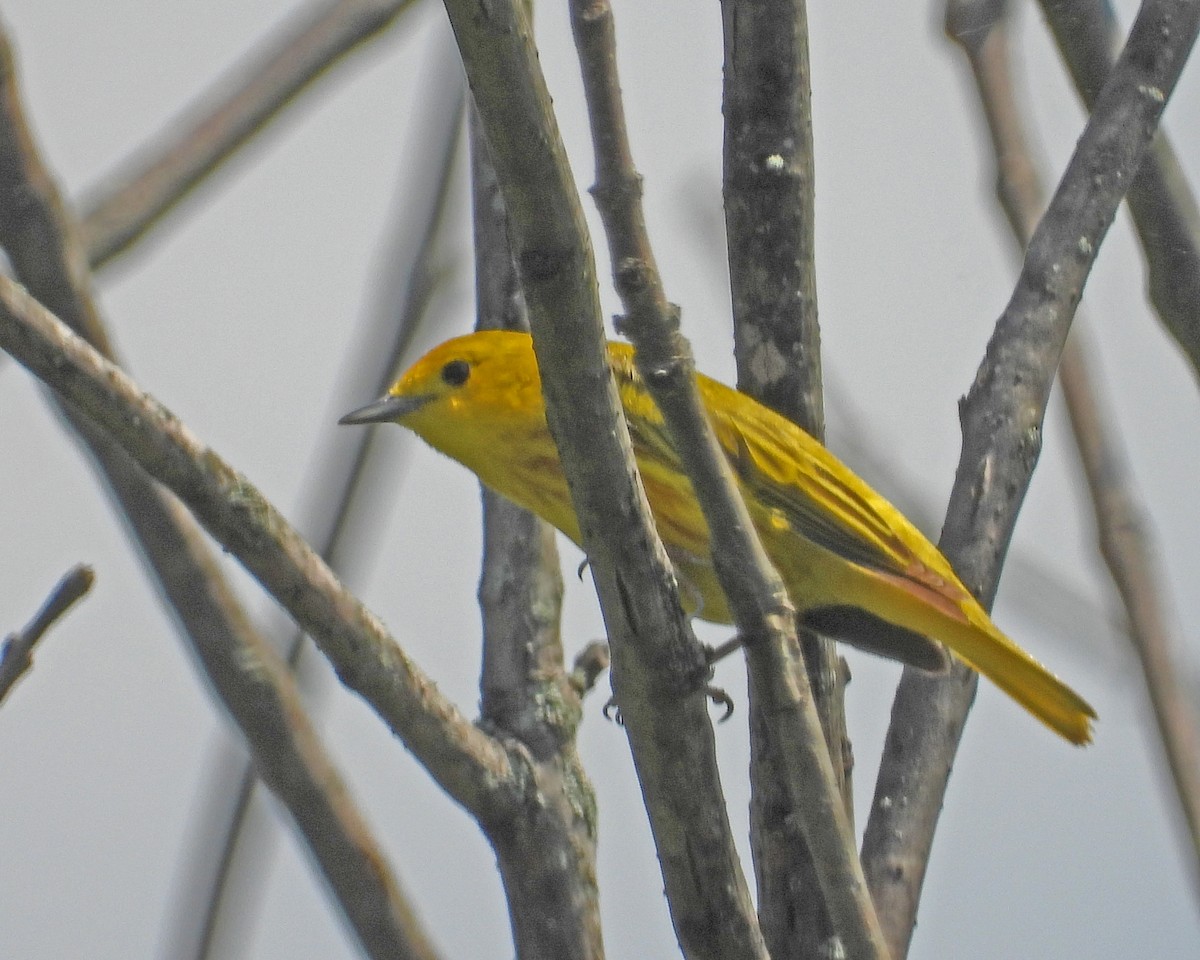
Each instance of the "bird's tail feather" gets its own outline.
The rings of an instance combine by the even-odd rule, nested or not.
[[[992,622],[982,607],[969,597],[955,605],[939,594],[934,603],[930,588],[898,576],[859,567],[859,571],[875,581],[871,612],[908,630],[924,634],[943,643],[960,659],[986,677],[1040,720],[1072,743],[1081,745],[1092,741],[1091,722],[1096,714],[1087,702],[1040,663],[1006,637]],[[881,593],[886,593],[887,601],[880,604]]]

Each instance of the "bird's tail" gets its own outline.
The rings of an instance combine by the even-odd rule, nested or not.
[[[956,603],[931,588],[898,576],[858,567],[879,586],[870,609],[874,613],[906,629],[926,635],[943,643],[960,659],[986,677],[1042,722],[1074,744],[1081,745],[1092,741],[1091,720],[1097,715],[1084,699],[998,629],[981,606],[968,595]],[[880,592],[887,592],[887,601],[879,604]]]

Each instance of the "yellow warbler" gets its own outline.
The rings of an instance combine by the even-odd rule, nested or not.
[[[799,427],[742,393],[701,375],[697,382],[715,432],[736,473],[741,492],[765,548],[805,622],[837,638],[927,669],[943,669],[947,661],[942,643],[1066,739],[1078,745],[1090,741],[1093,708],[999,630],[957,577],[943,555],[898,511]],[[341,423],[396,422],[414,431],[433,447],[468,467],[488,486],[546,520],[579,544],[581,537],[555,447],[547,427],[538,369],[528,334],[490,330],[446,341],[414,364],[380,400],[342,418]],[[680,579],[682,601],[693,615],[715,622],[730,623],[728,605],[713,570],[707,525],[673,449],[661,415],[635,369],[630,345],[609,343],[608,354],[631,433],[635,455],[655,522]]]

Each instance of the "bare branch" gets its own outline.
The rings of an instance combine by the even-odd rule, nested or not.
[[[739,388],[795,421],[815,438],[823,439],[825,431],[815,268],[813,151],[807,17],[804,0],[724,0],[723,200]],[[818,869],[816,856],[795,839],[781,780],[774,774],[773,710],[754,696],[759,685],[750,677],[751,778],[751,829],[763,932],[774,955],[821,957],[834,928],[820,898],[811,895]],[[800,645],[849,823],[854,821],[851,780],[853,753],[846,727],[844,692],[845,669],[833,642],[801,627]]]
[[[1014,294],[999,321],[975,381],[961,408],[964,444],[941,544],[963,582],[990,606],[1018,510],[1039,453],[1042,421],[1053,377],[1082,288],[1122,196],[1142,160],[1200,26],[1200,5],[1174,0],[1146,0],[1128,42],[1101,95],[1047,211],[1032,235]],[[895,957],[903,957],[911,937],[924,871],[953,760],[978,678],[956,664],[946,679],[933,679],[906,669],[901,681],[863,846],[864,866]]]
[[[803,0],[722,0],[725,59],[723,106],[725,121],[723,189],[739,387],[790,418],[819,440],[823,435],[824,425],[814,243],[814,180],[807,16]]]
[[[431,90],[429,121],[421,126],[421,138],[440,145],[428,153],[423,176],[417,175],[419,196],[428,207],[420,213],[406,207],[396,235],[410,249],[390,251],[383,274],[385,289],[361,336],[360,359],[351,366],[382,392],[393,377],[425,314],[438,280],[435,253],[445,214],[460,136],[465,93],[456,57],[448,71],[443,63],[425,89]],[[228,894],[236,886],[234,874],[263,868],[263,843],[246,842],[242,833],[254,825],[246,819],[258,780],[254,764],[238,757],[231,762],[244,765],[231,794],[205,791],[210,803],[223,807],[205,819],[220,823],[205,850],[220,849],[219,855],[194,865],[195,883],[200,888],[179,913],[178,928],[186,924],[192,932],[178,934],[194,943],[185,954],[200,960],[212,955]],[[368,538],[344,539],[343,535],[370,477],[385,466],[376,455],[378,430],[371,428],[351,433],[352,451],[348,457],[343,449],[319,451],[312,459],[316,475],[306,487],[315,491],[312,498],[324,516],[316,523],[306,527],[321,557],[343,576],[360,558]],[[289,668],[299,674],[300,685],[315,683],[314,670],[304,670],[305,633],[296,631],[287,643],[285,658]],[[414,224],[424,223],[413,246]],[[245,902],[238,903],[238,916],[247,914]],[[239,852],[253,848],[253,862]],[[429,122],[441,128],[430,136]],[[220,764],[230,764],[230,758],[220,757]],[[339,434],[339,446],[348,440]]]
[[[256,699],[271,700],[258,686],[270,679],[250,675],[251,666],[262,661],[269,646],[253,629],[219,570],[200,531],[176,501],[157,486],[104,431],[67,404],[59,404],[64,415],[87,446],[126,519],[165,598],[169,601],[210,680],[235,719],[262,722],[263,728],[245,730],[258,762],[271,768],[269,779],[283,790],[281,796],[311,845],[349,922],[371,956],[390,956],[409,945],[411,911],[401,902],[382,855],[373,847],[348,798],[324,793],[335,785],[332,769],[311,737],[303,747],[273,753],[276,739],[300,721],[298,708],[256,713]],[[69,325],[110,356],[112,352],[100,313],[91,295],[89,271],[77,231],[36,148],[22,108],[11,47],[0,30],[0,240],[18,276],[66,317]],[[85,343],[63,328],[59,331],[83,348]],[[21,290],[21,301],[44,309]],[[371,868],[346,870],[347,864],[361,866],[369,862]]]
[[[562,596],[561,566],[552,528],[537,517],[483,486],[484,550],[479,596],[484,625],[484,651],[481,684],[481,713],[488,723],[522,740],[540,761],[553,758],[562,744],[562,725],[543,710],[548,684],[557,688],[553,699],[562,697],[565,678],[559,622]],[[505,206],[475,110],[470,119],[476,277],[477,328],[529,330],[524,300],[510,250]]]
[[[213,596],[205,608],[189,611],[188,629],[209,680],[248,741],[258,774],[285,806],[307,844],[366,955],[377,960],[398,957],[414,960],[434,960],[438,957],[366,821],[315,732],[290,669],[269,643],[250,631],[242,631],[242,644],[228,641],[226,622],[236,623],[240,612],[224,608],[220,596]],[[161,497],[171,513],[159,516],[155,501],[141,506],[139,515],[158,528],[160,563],[173,564],[176,569],[157,567],[164,579],[173,581],[215,562],[202,540],[184,535],[186,511],[174,498]]]
[[[481,484],[484,520],[483,561],[478,595],[484,625],[481,711],[483,723],[500,735],[514,737],[528,748],[546,786],[547,803],[531,815],[486,828],[496,853],[509,908],[516,954],[524,960],[598,960],[604,956],[596,868],[597,816],[595,795],[576,750],[576,734],[582,718],[582,692],[564,671],[560,624],[563,583],[553,527]],[[476,275],[477,329],[529,329],[526,308],[510,246],[508,216],[476,110],[470,113],[473,216]]]
[[[1196,375],[1200,376],[1200,266],[1200,214],[1194,194],[1165,131],[1159,130],[1128,192],[1127,200],[1146,259],[1149,295],[1161,322],[1176,340]],[[1105,0],[1040,0],[1041,7],[1080,95],[1089,110],[1093,108],[1116,59],[1120,36],[1112,5]]]
[[[862,876],[855,843],[807,679],[795,627],[796,617],[782,582],[759,541],[729,465],[714,436],[697,391],[691,348],[679,331],[679,309],[668,302],[649,241],[641,205],[642,183],[632,161],[616,68],[615,36],[611,8],[604,0],[572,0],[571,11],[595,146],[596,182],[592,190],[604,222],[617,289],[627,310],[620,327],[636,343],[636,362],[670,430],[673,444],[691,479],[709,529],[717,573],[751,658],[755,694],[771,721],[775,776],[783,782],[791,809],[810,848],[833,928],[825,937],[837,936],[850,957],[885,957],[886,952]]]
[[[37,614],[23,629],[9,635],[0,647],[0,704],[16,683],[33,665],[32,653],[35,647],[53,623],[66,613],[68,609],[86,594],[94,582],[94,572],[90,566],[78,564],[65,574],[55,586]]]
[[[158,402],[138,389],[128,376],[93,350],[14,282],[0,276],[0,346],[60,394],[80,414],[99,424],[148,473],[178,495],[219,542],[237,557],[316,642],[333,663],[344,683],[363,697],[454,799],[481,818],[493,816],[507,804],[522,802],[529,775],[519,755],[507,752],[463,717],[398,646],[381,624],[344,586],[279,513],[243,476],[237,473]]]
[[[1114,431],[1107,428],[1114,420],[1101,405],[1095,377],[1074,336],[1064,353],[1060,379],[1079,455],[1092,496],[1100,549],[1128,614],[1131,636],[1140,661],[1166,759],[1190,842],[1192,875],[1196,890],[1200,893],[1200,719],[1192,693],[1185,684],[1180,640],[1169,626],[1168,608],[1162,595],[1166,578],[1159,566],[1152,525],[1134,493],[1126,455]]]
[[[468,0],[446,0],[508,211],[514,254],[526,296],[550,428],[560,454],[610,637],[613,679],[655,839],[677,937],[687,956],[762,957],[764,950],[720,795],[713,738],[704,691],[707,669],[703,652],[681,611],[670,564],[650,521],[648,506],[636,478],[629,438],[606,359],[593,259],[582,212],[559,137],[526,17],[510,1],[481,6]]]
[[[1193,879],[1200,892],[1200,719],[1174,665],[1179,662],[1180,641],[1169,627],[1168,603],[1164,595],[1166,578],[1159,572],[1151,522],[1135,491],[1127,456],[1115,426],[1117,420],[1102,408],[1102,383],[1089,358],[1084,330],[1077,324],[1063,351],[1059,378],[1076,445],[1092,499],[1100,549],[1124,605],[1134,646],[1139,656],[1166,757],[1193,851]],[[1013,91],[1005,21],[973,22],[965,33],[972,41],[962,44],[969,57],[989,123],[1000,167],[997,191],[1018,240],[1024,242],[1032,234],[1043,203],[1043,191],[1026,142]],[[1160,132],[1152,149],[1162,149],[1167,142]],[[1145,166],[1138,182],[1153,183],[1156,175],[1145,176]],[[1090,25],[1081,31],[1086,34],[1095,28]]]
[[[125,164],[81,204],[83,240],[91,266],[98,268],[127,250],[229,157],[254,136],[309,85],[346,55],[380,33],[413,4],[412,0],[324,0],[310,4],[251,52],[177,121]]]

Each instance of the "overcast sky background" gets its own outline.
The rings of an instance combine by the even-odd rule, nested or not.
[[[0,635],[27,622],[59,575],[81,559],[97,568],[94,592],[46,638],[34,669],[0,710],[0,956],[31,959],[166,957],[171,919],[216,749],[227,728],[91,474],[24,370],[0,362]],[[422,143],[419,109],[448,43],[442,7],[428,3],[325,80],[175,214],[144,249],[104,273],[97,286],[118,346],[138,380],[299,523],[313,516],[313,463],[347,449],[336,416],[374,397],[350,364],[358,325],[375,307]],[[984,682],[950,784],[921,907],[913,957],[1194,957],[1199,916],[1134,657],[1103,624],[1114,611],[1058,398],[1047,417],[1044,452],[1017,529],[1013,552],[1042,589],[1014,589],[1031,576],[1002,581],[997,622],[1087,696],[1101,714],[1095,747],[1071,750]],[[817,4],[810,10],[816,143],[818,274],[831,446],[897,500],[917,493],[936,536],[959,452],[956,411],[1017,273],[1010,242],[991,195],[992,168],[964,61],[942,37],[936,4]],[[77,199],[293,9],[281,0],[79,3],[13,0],[0,8],[14,41],[35,132],[66,193]],[[706,372],[732,379],[728,297],[720,250],[720,23],[717,3],[616,3],[621,65],[636,160],[647,181],[647,215],[665,280]],[[385,439],[395,458],[394,489],[362,533],[379,539],[379,563],[350,581],[403,645],[469,715],[478,701],[478,491],[472,476],[393,429]],[[1085,298],[1090,330],[1161,546],[1180,625],[1200,620],[1195,479],[1200,473],[1197,385],[1143,303],[1143,269],[1123,214],[1105,244]],[[332,687],[320,708],[327,740],[446,957],[509,957],[512,941],[491,853],[473,823],[437,790],[359,699]],[[607,951],[615,959],[677,955],[624,734],[599,716],[608,681],[590,698],[580,746],[601,803],[600,870]],[[354,956],[354,949],[286,825],[261,891],[262,916],[235,955],[298,960]],[[1057,178],[1083,120],[1034,7],[1019,3],[1020,71],[1042,157]],[[860,828],[865,819],[897,668],[851,652],[850,719]],[[540,51],[581,190],[593,169],[565,3],[540,5]],[[473,324],[466,204],[460,199],[447,255],[459,258],[420,348]],[[1189,66],[1166,119],[1193,185],[1200,183],[1200,81]],[[731,816],[745,839],[745,709],[717,731]],[[602,632],[594,593],[571,575],[580,555],[565,543],[567,655]],[[251,609],[276,629],[282,618],[249,580],[237,575]],[[745,705],[741,661],[731,657],[716,676]],[[1200,650],[1189,627],[1187,669],[1196,677]],[[704,625],[704,640],[728,635]]]

